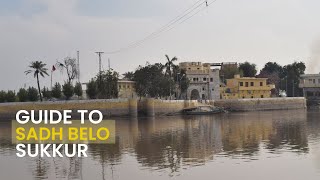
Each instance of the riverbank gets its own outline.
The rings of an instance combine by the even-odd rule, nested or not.
[[[81,109],[92,110],[100,110],[105,117],[128,116],[132,117],[141,116],[155,116],[171,114],[178,114],[185,108],[195,107],[205,102],[203,101],[202,103],[195,100],[160,100],[151,98],[141,99],[142,100],[134,99],[119,99],[97,100],[81,100],[46,102],[26,102],[4,103],[0,103],[0,119],[15,119],[16,112],[20,110],[28,110],[26,111],[35,110],[74,110],[74,112]],[[306,108],[306,102],[305,98],[267,98],[263,99],[248,99],[226,100],[219,100],[206,102],[208,104],[225,108],[231,111],[252,111],[275,110],[304,109]],[[76,118],[78,114],[74,114],[73,117]]]
[[[303,97],[287,97],[285,98],[270,98],[244,99],[240,99],[220,100],[214,101],[214,105],[217,106],[222,107],[231,111],[256,111],[277,110],[284,110],[299,109],[303,109],[307,108],[307,103],[305,98]]]

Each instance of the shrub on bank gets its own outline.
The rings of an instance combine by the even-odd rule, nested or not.
[[[15,102],[16,100],[16,93],[14,91],[10,90],[7,92],[6,98],[7,102]]]
[[[42,92],[43,97],[48,100],[49,99],[53,98],[52,97],[52,93],[51,90],[50,92],[48,88],[44,87],[41,92]]]
[[[75,95],[79,96],[78,97],[78,98],[82,96],[83,93],[81,84],[79,82],[77,83],[76,84],[74,88],[74,91]]]
[[[74,88],[72,84],[67,82],[67,84],[66,82],[63,86],[63,93],[66,98],[66,100],[69,100],[71,96],[72,97],[74,94]]]
[[[6,102],[6,98],[7,94],[5,91],[0,91],[0,103],[2,103]]]
[[[51,92],[52,96],[53,97],[59,99],[60,99],[62,95],[61,86],[59,83],[55,83],[54,87],[53,87]]]
[[[95,99],[97,97],[98,91],[98,87],[96,82],[93,78],[92,81],[91,79],[87,85],[87,89],[86,92],[90,99]]]
[[[22,88],[20,88],[17,94],[18,100],[18,101],[23,102],[29,101],[28,100],[28,93],[26,89]]]
[[[31,101],[38,101],[39,100],[39,96],[38,91],[37,89],[33,87],[29,87],[28,90],[28,100]]]

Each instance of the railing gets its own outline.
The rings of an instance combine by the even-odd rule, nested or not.
[[[311,83],[300,83],[299,86],[301,88],[320,88],[320,84],[316,83],[317,84]]]

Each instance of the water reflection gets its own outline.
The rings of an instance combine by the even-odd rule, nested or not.
[[[90,144],[88,152],[90,161],[100,174],[95,174],[95,179],[115,179],[120,177],[115,175],[118,166],[124,165],[132,162],[133,157],[140,167],[140,171],[158,171],[165,170],[169,176],[173,176],[180,175],[181,170],[187,168],[191,168],[195,166],[205,166],[209,163],[213,163],[220,158],[259,160],[261,159],[261,151],[266,151],[271,154],[283,154],[287,153],[300,154],[314,154],[316,165],[320,170],[320,160],[319,149],[310,151],[310,146],[319,148],[320,130],[319,111],[309,111],[301,110],[297,111],[277,111],[261,112],[233,113],[210,116],[162,117],[150,118],[116,119],[116,144],[112,145],[96,144]],[[83,166],[88,162],[81,158],[28,158],[27,164],[33,179],[46,179],[50,177],[54,177],[60,179],[83,179]],[[0,123],[0,156],[15,156],[15,148],[11,143],[11,128],[10,123]],[[127,156],[131,157],[129,161]]]

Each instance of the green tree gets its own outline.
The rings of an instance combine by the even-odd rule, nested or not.
[[[38,101],[39,97],[39,95],[37,89],[33,87],[29,87],[27,91],[28,91],[28,100],[33,101]]]
[[[53,86],[51,93],[52,91],[52,97],[59,99],[61,98],[62,94],[61,86],[57,81],[54,86],[54,88]]]
[[[24,102],[28,101],[28,93],[26,89],[22,88],[20,88],[17,94],[18,98],[20,102]]]
[[[167,62],[165,64],[166,71],[166,75],[169,75],[170,81],[172,78],[173,69],[177,68],[175,67],[177,66],[173,63],[178,60],[176,57],[173,57],[171,60],[168,55],[165,55]],[[171,99],[172,83],[169,83],[169,87],[170,91],[169,89],[170,94],[168,95],[170,95],[170,99]]]
[[[124,79],[131,80],[132,81],[134,77],[134,72],[128,71],[130,72],[127,72],[121,75],[125,76],[124,77]]]
[[[71,96],[72,97],[74,94],[74,89],[73,85],[69,82],[66,82],[63,86],[63,93],[66,98],[66,100],[69,100]]]
[[[235,63],[232,63],[228,64],[223,64],[221,67],[220,73],[221,79],[221,81],[225,84],[227,79],[231,79],[234,78],[235,75],[240,74],[238,75],[243,76],[243,72],[239,69],[237,64]]]
[[[279,89],[281,89],[281,78],[283,78],[283,67],[275,62],[269,62],[265,64],[264,68],[260,71],[259,75],[257,75],[257,77],[262,78],[268,78],[267,82],[270,84],[275,84],[276,89],[273,91],[271,92],[275,93],[272,95],[278,95],[279,93]]]
[[[6,102],[6,98],[7,94],[6,92],[2,90],[1,92],[0,90],[0,103]]]
[[[119,73],[115,71],[112,69],[111,69],[101,73],[101,81],[98,81],[98,97],[102,99],[106,99],[117,98],[118,96],[118,85],[117,85],[119,78]],[[97,79],[99,76],[100,75],[97,75]]]
[[[42,100],[41,91],[40,87],[39,78],[39,73],[43,78],[46,74],[48,76],[47,70],[49,69],[45,68],[46,64],[41,61],[33,61],[35,62],[31,62],[30,67],[29,65],[30,70],[25,71],[25,74],[28,74],[33,73],[34,76],[37,80],[38,90],[40,97],[41,102]]]
[[[44,87],[42,90],[42,94],[44,98],[49,99],[53,98],[52,97],[52,93],[48,88]]]
[[[281,80],[285,82],[282,84],[286,84],[287,94],[289,97],[302,96],[302,91],[299,87],[300,77],[303,73],[304,74],[306,67],[304,62],[294,62],[294,63],[287,65],[283,67],[283,77],[285,77]]]
[[[257,73],[256,66],[256,64],[253,64],[252,62],[252,64],[248,62],[243,62],[245,63],[241,63],[239,66],[239,70],[243,72],[243,76],[246,77],[255,77]]]
[[[275,73],[279,74],[280,76],[283,72],[283,67],[277,63],[275,62],[267,62],[264,67],[261,71],[260,73],[262,72],[270,74]]]
[[[173,88],[169,87],[173,85],[174,81],[168,76],[163,73],[164,66],[160,63],[157,63],[152,65],[147,63],[146,66],[139,66],[139,68],[135,71],[134,80],[136,82],[135,86],[137,94],[141,97],[143,96],[148,97],[162,97],[167,96],[173,93]]]
[[[86,92],[90,99],[94,99],[97,98],[98,92],[98,87],[97,83],[95,79],[91,79],[87,85],[87,87]]]
[[[7,92],[7,99],[6,97],[7,101],[8,102],[15,102],[16,100],[16,93],[14,91],[10,90]]]
[[[74,92],[78,97],[78,98],[82,96],[83,92],[82,88],[81,83],[78,82],[78,84],[77,82],[74,88]]]

